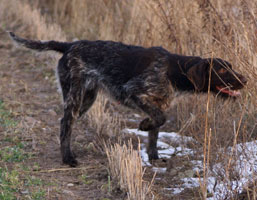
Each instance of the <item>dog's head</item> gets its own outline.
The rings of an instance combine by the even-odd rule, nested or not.
[[[210,91],[211,91],[224,97],[236,97],[240,95],[240,93],[238,90],[242,89],[247,83],[247,79],[242,75],[236,72],[232,69],[232,65],[228,62],[218,58],[210,58],[206,59],[203,59],[198,63],[190,68],[187,72],[188,79],[192,82],[196,90],[200,92],[207,92],[209,83],[210,83]]]

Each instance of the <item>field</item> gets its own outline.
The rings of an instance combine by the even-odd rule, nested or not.
[[[257,199],[257,16],[257,2],[250,0],[197,0],[193,1],[183,0],[86,0],[0,0],[0,172],[0,199],[6,200],[19,199],[58,199],[62,200],[93,199],[105,200],[126,199],[136,200],[153,199],[163,200],[170,199],[236,199]],[[55,68],[60,55],[52,52],[39,53],[15,46],[7,35],[6,30],[10,30],[23,37],[34,39],[69,41],[81,39],[96,40],[110,40],[148,47],[153,46],[161,46],[173,53],[205,57],[219,57],[232,63],[235,70],[245,75],[249,80],[240,97],[235,100],[224,100],[213,95],[200,94],[187,94],[174,101],[174,105],[167,113],[167,123],[162,127],[158,145],[161,159],[150,164],[146,156],[147,133],[137,130],[140,120],[144,119],[143,113],[135,113],[111,101],[102,94],[99,95],[97,101],[88,113],[74,125],[72,139],[73,148],[77,155],[79,163],[79,167],[71,168],[62,164],[59,149],[59,124],[63,113],[61,96],[57,91]]]

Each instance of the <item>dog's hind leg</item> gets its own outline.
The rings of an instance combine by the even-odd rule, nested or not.
[[[75,156],[71,150],[70,147],[70,143],[72,130],[72,126],[74,121],[75,120],[88,110],[94,102],[96,98],[97,90],[85,90],[84,88],[84,91],[78,91],[72,94],[69,94],[67,98],[67,103],[66,101],[64,112],[64,116],[61,121],[61,132],[60,136],[61,146],[61,151],[63,162],[63,163],[68,164],[73,167],[77,166],[77,161],[75,160]]]
[[[65,56],[59,61],[58,70],[58,74],[60,85],[62,90],[64,105],[64,115],[61,121],[60,132],[60,138],[62,159],[63,163],[67,164],[73,167],[77,166],[77,162],[75,156],[71,150],[70,143],[71,139],[72,127],[74,121],[91,107],[96,98],[97,90],[97,85],[95,80],[90,78],[84,73],[85,67],[81,60],[75,56],[77,56],[76,54],[70,57]]]
[[[72,125],[74,121],[75,120],[82,115],[91,107],[95,100],[97,95],[97,88],[95,84],[94,83],[95,88],[91,87],[85,88],[86,84],[84,84],[79,86],[73,87],[71,87],[70,91],[67,96],[66,99],[64,111],[64,116],[61,121],[61,132],[60,136],[61,146],[61,151],[63,162],[63,163],[68,164],[73,167],[77,166],[77,162],[73,153],[70,148],[70,144],[72,129]]]
[[[79,104],[81,97],[77,96],[74,95],[79,95],[79,92],[70,92],[67,96],[64,107],[64,115],[61,121],[61,134],[60,132],[61,149],[62,159],[63,163],[70,165],[71,167],[75,167],[78,164],[75,158],[75,156],[72,152],[70,148],[70,144],[73,121],[77,118],[80,105]]]
[[[79,112],[81,104],[82,98],[81,94],[83,93],[80,89],[76,90],[72,86],[69,92],[65,98],[64,107],[64,115],[61,121],[60,133],[61,151],[63,163],[67,164],[73,167],[77,166],[77,162],[73,153],[70,148],[71,135],[72,131],[72,126],[75,119],[77,119]]]
[[[77,162],[73,153],[70,148],[70,142],[71,138],[72,126],[75,116],[73,115],[74,111],[74,109],[72,105],[68,105],[64,110],[64,116],[61,120],[61,125],[60,130],[61,128],[60,134],[61,152],[62,156],[62,160],[64,164],[67,164],[73,167],[77,166]]]
[[[81,117],[84,113],[88,111],[95,101],[97,96],[98,90],[97,86],[95,85],[92,87],[87,87],[85,93],[83,97],[81,106],[79,112],[79,117]]]

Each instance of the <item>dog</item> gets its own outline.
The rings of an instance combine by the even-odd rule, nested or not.
[[[61,121],[60,130],[61,152],[63,163],[75,167],[78,163],[70,147],[71,134],[74,121],[88,111],[94,102],[100,89],[108,93],[112,99],[129,108],[145,113],[148,117],[141,121],[139,125],[140,130],[149,132],[148,145],[147,149],[149,160],[158,159],[157,143],[159,128],[165,123],[166,119],[164,112],[168,109],[170,102],[176,92],[182,91],[202,93],[206,93],[209,91],[219,96],[226,98],[231,97],[235,98],[240,95],[239,90],[246,86],[247,80],[244,76],[233,70],[230,63],[219,58],[208,58],[204,59],[200,57],[186,56],[173,54],[161,47],[155,47],[145,48],[140,46],[128,45],[119,42],[107,41],[92,41],[84,40],[72,42],[44,41],[30,40],[19,37],[13,33],[9,32],[10,37],[16,42],[24,47],[40,51],[52,50],[63,54],[58,63],[57,69],[57,73],[62,93],[64,105],[64,115]]]

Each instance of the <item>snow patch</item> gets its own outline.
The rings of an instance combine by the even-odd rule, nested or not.
[[[232,152],[237,155],[238,159],[233,165],[233,169],[241,176],[236,180],[232,181],[228,180],[225,183],[226,176],[223,164],[219,163],[213,166],[212,170],[208,172],[208,176],[206,180],[208,192],[213,194],[213,197],[206,198],[209,200],[220,199],[224,199],[224,197],[232,197],[231,189],[235,191],[240,192],[243,190],[243,186],[249,182],[253,181],[254,175],[257,175],[257,140],[255,141],[249,142],[242,144],[237,144],[234,149],[230,148],[226,150],[226,154]],[[191,149],[184,147],[185,142],[194,142],[194,139],[191,137],[182,136],[176,133],[172,132],[159,132],[159,138],[157,144],[160,159],[161,158],[170,158],[172,154],[179,156],[191,155],[195,152]],[[204,182],[203,178],[196,178],[192,177],[190,178],[182,178],[183,184],[178,188],[164,188],[164,190],[170,191],[174,194],[178,194],[182,192],[185,188],[194,188],[200,186],[200,182]],[[146,148],[146,144],[141,144],[141,153],[142,161],[144,166],[152,166],[149,162]],[[199,172],[203,170],[203,160],[192,160],[191,162],[193,166],[193,171]],[[139,136],[148,137],[148,132],[140,131],[136,129],[125,129],[124,133],[135,134]],[[179,147],[173,147],[168,144],[164,142],[167,138],[175,143],[179,143]],[[167,168],[161,168],[153,167],[152,170],[158,173],[165,173]],[[224,179],[222,180],[218,180],[215,178],[217,174],[223,175]],[[217,150],[220,151],[225,151],[223,150]]]

